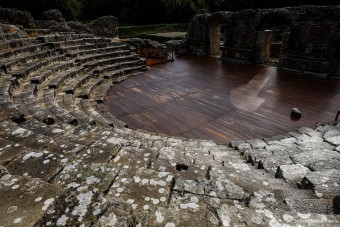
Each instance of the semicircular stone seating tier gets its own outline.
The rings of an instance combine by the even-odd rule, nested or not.
[[[314,129],[304,128],[286,135],[248,141],[231,142],[231,146],[217,144],[210,141],[170,137],[126,128],[124,124],[106,111],[103,100],[107,90],[117,83],[143,71],[146,63],[127,49],[123,43],[90,35],[73,33],[51,35],[34,38],[18,38],[6,39],[0,42],[0,60],[1,64],[0,91],[0,226],[77,226],[81,224],[85,226],[248,226],[290,226],[294,225],[309,226],[310,224],[335,226],[339,224],[339,208],[340,124],[336,122],[325,124]]]

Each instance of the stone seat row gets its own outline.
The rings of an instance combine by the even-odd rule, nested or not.
[[[172,216],[166,216],[170,221],[196,220],[193,216],[213,208],[231,210],[240,207],[238,214],[247,220],[261,211],[262,206],[283,224],[291,224],[291,220],[279,219],[283,214],[295,217],[294,223],[303,223],[303,215],[295,210],[289,212],[289,206],[276,198],[277,195],[271,192],[279,191],[286,200],[303,201],[317,205],[316,200],[320,204],[323,200],[315,199],[307,192],[292,196],[294,190],[278,179],[271,178],[264,172],[254,170],[233,150],[224,146],[218,146],[211,141],[189,140],[177,138],[169,138],[127,129],[114,128],[110,130],[95,126],[77,126],[66,129],[55,128],[34,120],[29,120],[19,125],[6,121],[1,121],[0,143],[3,148],[0,152],[1,161],[0,192],[6,192],[7,198],[1,197],[2,204],[9,206],[14,205],[30,214],[31,218],[21,215],[21,222],[27,225],[54,223],[67,215],[67,224],[76,225],[81,217],[82,223],[93,223],[99,226],[103,224],[103,218],[114,212],[118,222],[124,224],[123,218],[127,217],[125,212],[117,214],[106,201],[115,201],[114,206],[127,206],[132,200],[135,208],[131,211],[137,220],[142,223],[148,212],[174,212],[179,209],[175,214],[182,219],[174,220]],[[80,199],[86,194],[90,194],[88,202],[81,214],[74,213],[82,203]],[[1,220],[11,224],[17,217],[18,213],[10,212]],[[26,194],[25,200],[37,201],[26,205],[17,193]],[[308,207],[310,212],[326,212],[319,207]],[[191,211],[181,216],[180,213],[186,212],[183,204],[191,204]],[[151,215],[145,223],[152,225],[156,223]],[[93,215],[92,207],[104,214],[100,216]],[[336,221],[336,217],[326,213],[327,220]],[[319,221],[318,214],[307,214],[314,220]],[[225,216],[221,210],[214,215],[221,218]],[[35,189],[34,185],[43,185],[45,189]],[[42,209],[38,197],[42,197],[42,205],[47,205]],[[248,201],[249,205],[244,205],[244,200]],[[73,214],[65,212],[68,208]],[[151,202],[144,198],[151,198]],[[266,216],[259,216],[266,220]],[[229,204],[229,200],[235,201]],[[330,205],[325,203],[324,207]]]
[[[258,168],[263,169],[277,177],[282,177],[286,182],[295,184],[302,189],[312,189],[318,198],[332,199],[340,194],[340,122],[333,122],[322,126],[318,126],[315,130],[307,127],[302,127],[296,132],[291,132],[285,135],[269,138],[244,141],[235,141],[230,145],[238,150],[244,156],[246,161],[253,164]]]
[[[19,85],[14,86],[18,95],[14,97],[14,101],[18,105],[16,109],[22,114],[32,116],[41,121],[50,124],[60,121],[75,125],[82,121],[90,125],[95,123],[91,115],[101,122],[110,125],[115,125],[103,117],[99,117],[94,108],[89,109],[89,105],[83,104],[87,107],[87,111],[82,111],[75,105],[66,107],[63,102],[59,102],[55,100],[59,91],[72,94],[84,84],[88,81],[92,79],[93,83],[85,86],[82,97],[87,98],[94,87],[104,82],[117,77],[126,77],[142,70],[145,64],[134,55],[131,55],[129,51],[124,50],[125,46],[119,43],[109,44],[107,39],[85,38],[83,42],[74,42],[72,47],[76,47],[76,54],[72,55],[72,51],[64,50],[69,45],[63,43],[64,37],[62,36],[38,38],[38,40],[45,42],[52,41],[55,43],[47,43],[49,47],[53,46],[58,48],[58,52],[64,59],[59,59],[59,63],[51,62],[43,67],[30,71],[25,68],[26,64],[15,71],[22,72],[20,77],[17,73],[13,74],[18,80]],[[25,82],[26,80],[39,86],[32,86],[30,91],[27,93],[22,90],[20,83],[25,84],[24,88],[29,88]],[[91,49],[84,51],[80,50],[82,43],[96,43]],[[108,119],[121,126],[127,125],[107,113]],[[96,81],[100,74],[99,73],[103,74],[105,78],[100,78]],[[64,58],[65,53],[70,54],[67,59]],[[97,43],[101,45],[101,48],[96,48]],[[35,52],[30,57],[35,58]],[[55,89],[55,91],[48,91],[48,89]],[[105,40],[100,44],[99,40]],[[10,87],[9,85],[7,90],[9,91]],[[71,102],[67,102],[69,106]],[[101,107],[101,114],[103,112]]]

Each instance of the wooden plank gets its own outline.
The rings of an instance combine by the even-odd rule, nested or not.
[[[340,107],[340,80],[312,78],[291,73],[279,72],[274,68],[255,65],[246,65],[221,61],[216,58],[206,57],[178,57],[176,61],[167,64],[155,66],[150,70],[140,75],[113,86],[105,99],[105,103],[109,111],[134,129],[138,128],[174,136],[182,136],[190,138],[212,139],[219,143],[224,144],[232,140],[237,140],[268,137],[287,133],[303,126],[314,127],[317,122],[334,120],[336,114]],[[290,120],[290,112],[292,107],[298,107],[302,112],[302,118],[298,121]]]

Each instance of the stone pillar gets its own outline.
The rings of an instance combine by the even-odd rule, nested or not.
[[[270,30],[266,30],[264,31],[257,31],[256,34],[256,39],[254,55],[254,62],[262,64],[262,63],[266,63],[269,61],[271,45],[272,31]]]
[[[189,54],[201,56],[208,55],[209,50],[209,41],[207,27],[207,20],[210,15],[211,14],[199,14],[194,17],[191,21],[189,27],[186,40],[186,44],[188,49]]]
[[[221,35],[219,30],[220,28],[218,24],[219,23],[213,23],[209,28],[209,44],[210,42],[209,49],[209,55],[218,55],[220,52],[220,39]]]

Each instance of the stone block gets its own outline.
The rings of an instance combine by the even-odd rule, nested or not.
[[[302,180],[310,171],[308,168],[300,164],[294,164],[290,165],[282,165],[277,168],[277,171],[275,176],[279,178],[283,178],[286,182],[291,183],[296,183]]]
[[[297,108],[292,108],[291,113],[291,117],[298,119],[300,119],[302,115],[300,110]]]
[[[330,137],[325,140],[327,142],[335,146],[339,146],[340,144],[340,135],[338,136]]]
[[[297,154],[291,156],[294,163],[299,164],[301,164],[305,166],[308,166],[313,163],[318,161],[331,159],[334,158],[339,158],[340,156],[340,154],[337,152],[333,150],[325,149],[314,149],[316,150],[312,150],[304,152]]]
[[[44,215],[49,207],[53,205],[61,193],[62,191],[59,186],[45,182],[36,178],[30,179],[18,176],[15,176],[7,174],[0,178],[0,226],[34,226]]]
[[[336,169],[332,169],[328,170],[312,172],[311,172],[304,177],[300,184],[302,189],[313,189],[314,192],[317,197],[322,198],[333,198],[339,195],[340,193],[340,171]]]

